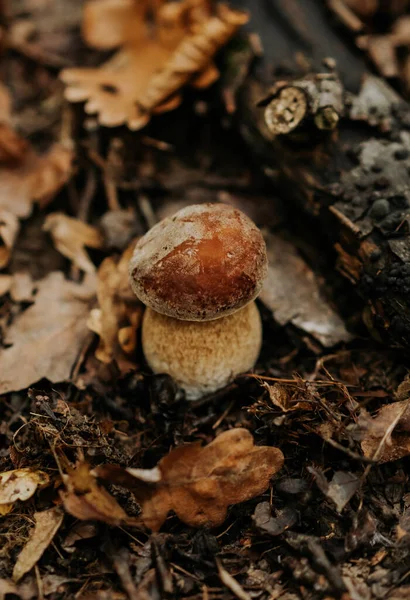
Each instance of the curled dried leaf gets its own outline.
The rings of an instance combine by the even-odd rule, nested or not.
[[[115,360],[121,371],[125,372],[134,367],[133,357],[136,347],[138,329],[140,325],[142,316],[142,306],[131,290],[128,274],[128,265],[136,243],[132,243],[125,251],[118,261],[111,257],[106,258],[102,263],[98,271],[98,279],[97,296],[99,307],[92,310],[87,324],[89,328],[100,336],[100,342],[95,354],[98,360],[107,364]]]
[[[142,507],[142,519],[145,525],[155,531],[159,530],[170,511],[174,511],[179,518],[186,524],[197,527],[203,526],[214,527],[222,524],[226,517],[228,506],[248,500],[262,493],[268,488],[271,477],[282,468],[284,460],[282,452],[277,448],[264,446],[256,448],[251,432],[241,428],[237,428],[222,433],[204,448],[197,444],[192,444],[176,448],[160,461],[155,470],[150,470],[143,476],[141,472],[107,465],[98,467],[95,471],[98,476],[132,489]],[[158,469],[161,475],[158,481]]]
[[[96,479],[90,472],[89,464],[81,463],[65,476],[66,491],[60,491],[60,496],[63,502],[65,510],[80,520],[95,520],[102,521],[111,525],[119,525],[127,521],[127,515],[113,497],[103,488],[98,485]]]
[[[37,202],[42,207],[46,206],[70,177],[73,157],[73,152],[60,144],[55,144],[48,152],[38,156],[32,148],[27,151],[23,160],[16,166],[4,165],[0,167],[0,208],[5,210],[20,218],[28,217],[31,213],[33,203]]]
[[[28,467],[0,473],[0,505],[12,505],[17,501],[25,501],[31,498],[38,488],[46,487],[50,481],[49,476],[44,471],[32,469]]]
[[[312,403],[306,400],[300,398],[300,393],[296,388],[296,392],[292,389],[278,383],[271,385],[267,382],[262,382],[262,386],[268,391],[269,397],[273,404],[279,408],[284,412],[288,412],[298,410],[312,410],[313,408]]]
[[[148,18],[150,8],[146,2],[137,3],[132,0],[104,0],[98,3],[92,0],[85,5],[83,34],[89,44],[99,48],[109,48],[122,47],[114,57],[98,69],[65,69],[60,76],[67,85],[66,96],[71,102],[86,101],[85,110],[89,113],[98,113],[101,125],[112,126],[127,124],[130,129],[139,129],[147,124],[152,114],[170,110],[178,106],[181,100],[180,90],[187,82],[198,87],[204,87],[215,81],[219,73],[212,61],[213,56],[248,18],[245,13],[233,10],[223,5],[218,7],[215,15],[211,15],[208,2],[174,1],[156,4],[153,23]]]
[[[86,247],[98,249],[103,246],[103,239],[102,235],[98,229],[77,219],[68,216],[62,213],[51,213],[46,218],[43,226],[43,230],[49,232],[56,248],[59,252],[71,260],[75,266],[87,273],[91,273],[95,272],[95,267],[85,249]]]

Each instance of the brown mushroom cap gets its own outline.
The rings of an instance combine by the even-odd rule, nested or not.
[[[238,375],[253,368],[260,352],[262,337],[262,327],[259,312],[255,303],[251,302],[241,310],[225,318],[206,322],[190,322],[178,320],[158,313],[149,308],[145,311],[142,328],[142,343],[145,357],[149,365],[155,373],[168,373],[184,389],[188,400],[193,400],[224,387]]]
[[[138,241],[130,265],[131,286],[140,300],[158,312],[180,320],[203,321],[216,319],[230,314],[238,310],[254,299],[260,292],[267,270],[267,260],[265,243],[259,229],[244,213],[228,205],[220,204],[191,205],[157,224]]]

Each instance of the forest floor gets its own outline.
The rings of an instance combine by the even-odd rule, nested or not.
[[[165,99],[148,124],[127,128],[127,119],[146,120],[146,113],[135,114],[134,89],[97,69],[90,75],[69,70],[77,66],[93,67],[110,58],[122,35],[126,49],[131,35],[116,12],[88,22],[92,49],[80,36],[83,2],[76,0],[13,0],[3,12],[0,111],[0,335],[0,599],[17,598],[140,600],[171,598],[191,599],[330,600],[408,599],[410,595],[410,450],[408,358],[400,348],[388,348],[370,337],[362,321],[362,302],[334,268],[334,257],[320,231],[312,229],[281,198],[253,161],[234,124],[233,92],[221,82],[203,90],[186,89],[173,110],[165,113]],[[129,290],[127,264],[135,240],[160,219],[189,204],[223,201],[243,210],[265,231],[272,271],[258,305],[263,319],[263,348],[254,372],[245,374],[214,395],[190,403],[168,375],[153,375],[145,364],[139,337],[143,308]],[[176,447],[197,441],[205,446],[235,427],[250,431],[256,446],[280,448],[285,462],[262,494],[226,507],[223,495],[232,475],[238,497],[245,495],[251,474],[242,471],[242,455],[221,475],[208,481],[207,495],[193,497],[189,476],[172,475],[178,497],[159,532],[142,521],[138,477],[131,485],[125,468],[152,469]],[[220,505],[227,515],[216,528],[185,523],[181,508],[197,502],[205,514]],[[149,505],[160,512],[161,488],[148,483]],[[84,103],[70,104],[76,94],[79,101],[92,98],[100,118],[84,113]],[[200,73],[212,80],[209,63]]]

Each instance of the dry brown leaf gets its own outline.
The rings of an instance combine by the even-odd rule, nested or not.
[[[35,522],[35,526],[31,532],[29,539],[19,555],[13,570],[13,579],[16,583],[35,566],[45,551],[52,541],[63,521],[63,512],[58,506],[41,512],[34,513]]]
[[[360,487],[361,483],[360,477],[350,472],[340,471],[335,472],[331,481],[329,483],[324,474],[320,469],[316,469],[312,467],[308,467],[308,471],[313,474],[314,477],[319,488],[325,496],[335,504],[337,512],[341,513],[345,507]]]
[[[4,295],[8,292],[9,292],[12,286],[13,282],[13,276],[11,275],[0,274],[0,297]]]
[[[296,394],[292,394],[290,389],[278,383],[271,385],[266,382],[262,382],[262,386],[268,391],[269,397],[273,404],[278,407],[284,412],[299,410],[312,410],[313,408],[310,402],[301,400],[299,399],[300,393],[296,389]]]
[[[95,477],[91,475],[89,466],[85,463],[81,463],[68,474],[64,476],[66,488],[66,491],[60,491],[60,496],[63,502],[65,510],[80,520],[95,520],[102,521],[113,526],[117,526],[130,520],[126,514],[113,497],[103,488],[98,485]]]
[[[48,485],[50,480],[48,475],[43,471],[30,468],[23,468],[0,473],[0,514],[7,514],[12,509],[15,502],[20,501],[25,501],[31,498],[38,488],[42,488]]]
[[[59,212],[49,214],[46,218],[43,226],[43,230],[50,233],[56,248],[59,252],[71,260],[75,266],[87,273],[95,273],[95,267],[85,249],[85,247],[98,249],[102,247],[104,242],[103,237],[98,229],[88,224]]]
[[[15,320],[7,331],[6,344],[13,344],[10,348],[0,350],[1,373],[0,378],[0,394],[26,388],[44,377],[53,382],[57,382],[69,379],[72,367],[87,335],[86,321],[89,311],[90,301],[94,298],[96,283],[94,277],[89,276],[80,284],[65,280],[62,272],[53,272],[39,282],[35,303],[19,316]],[[25,369],[20,369],[23,363]]]
[[[4,164],[4,163],[12,165],[20,163],[23,159],[30,145],[18,134],[14,131],[10,124],[11,118],[11,110],[12,102],[10,93],[7,87],[0,83],[0,163]]]
[[[47,205],[69,178],[71,173],[73,156],[73,151],[60,144],[55,144],[48,152],[42,155],[37,155],[33,149],[29,149],[21,163],[16,166],[2,165],[0,169],[0,209],[5,210],[20,218],[28,217],[31,213],[33,203],[37,202],[42,208]]]
[[[361,446],[364,454],[367,458],[371,458],[381,463],[394,461],[410,454],[410,400],[406,400],[385,405],[381,408],[376,417],[372,418],[364,410],[359,418],[359,426],[362,431],[363,438],[361,442]]]
[[[108,465],[98,467],[95,471],[98,476],[132,489],[142,507],[142,519],[145,525],[155,531],[159,530],[171,509],[186,524],[197,527],[202,526],[215,527],[223,523],[226,517],[228,506],[248,500],[262,493],[268,488],[271,477],[282,468],[284,460],[282,452],[277,448],[264,446],[255,448],[252,434],[247,429],[237,428],[222,433],[212,442],[203,448],[198,444],[184,445],[173,450],[159,462],[156,468],[151,470],[125,469]]]
[[[3,269],[8,263],[11,256],[11,252],[20,228],[19,222],[16,216],[9,211],[0,209],[0,269]]]
[[[10,294],[12,299],[16,302],[30,302],[33,300],[34,288],[34,283],[29,273],[25,272],[16,272],[12,277],[12,283],[10,287]]]
[[[8,600],[9,595],[13,595],[20,600],[30,600],[38,598],[38,588],[34,579],[32,578],[27,581],[23,582],[19,585],[8,579],[0,579],[0,600]]]
[[[131,0],[88,0],[84,13],[83,35],[89,45],[106,49],[122,46],[121,50],[109,61],[97,69],[65,69],[60,76],[67,85],[66,96],[71,102],[86,101],[85,110],[89,113],[98,113],[101,124],[107,126],[127,124],[130,129],[139,129],[149,122],[151,114],[170,110],[179,105],[181,100],[180,89],[187,83],[203,88],[215,81],[219,74],[212,60],[215,54],[249,18],[245,13],[233,10],[224,5],[219,5],[215,14],[211,16],[208,4],[205,0],[188,0],[157,3],[154,15],[154,29],[148,18],[151,8],[150,3]]]
[[[133,357],[137,341],[137,333],[142,319],[142,306],[133,293],[129,284],[128,265],[135,246],[135,241],[126,249],[118,262],[112,257],[107,257],[102,263],[98,271],[97,296],[99,307],[91,311],[87,324],[89,328],[100,336],[100,342],[95,354],[98,360],[107,364],[115,360],[121,371],[125,372],[134,367]]]
[[[275,319],[279,324],[284,325],[290,322],[303,331],[311,335],[327,348],[343,341],[347,341],[351,338],[341,318],[321,294],[320,287],[315,275],[296,250],[294,246],[276,235],[268,234],[265,238],[269,261],[268,275],[259,298],[271,310]]]

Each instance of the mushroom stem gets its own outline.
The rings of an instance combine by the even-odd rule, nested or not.
[[[168,373],[184,389],[188,400],[193,400],[222,388],[238,375],[252,369],[259,355],[262,337],[261,317],[254,301],[235,313],[213,321],[193,322],[176,319],[159,313],[148,307],[145,313],[142,328],[142,342],[147,363],[155,373]]]

